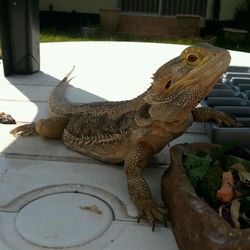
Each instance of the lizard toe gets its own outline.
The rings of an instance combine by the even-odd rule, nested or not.
[[[163,208],[153,201],[151,200],[149,201],[145,201],[143,202],[143,206],[140,206],[140,208],[138,208],[139,214],[139,218],[143,217],[144,218],[151,224],[152,223],[164,223],[167,214],[167,210],[164,208]]]
[[[229,127],[242,127],[242,124],[234,118],[229,116],[226,116],[222,118],[222,126]]]
[[[242,127],[243,125],[243,124],[239,122],[236,118],[229,116],[227,116],[227,122],[228,122],[230,127]]]
[[[30,123],[32,124],[27,124],[19,126],[16,128],[10,131],[10,133],[14,135],[15,136],[19,136],[17,135],[24,136],[30,136],[35,135],[37,134],[35,128],[35,123]]]
[[[218,126],[223,127],[241,127],[243,126],[242,123],[241,123],[235,118],[231,116],[227,115],[223,113],[219,113],[221,114],[216,117],[215,118],[215,122],[216,122]]]

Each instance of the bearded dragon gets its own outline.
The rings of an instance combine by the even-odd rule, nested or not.
[[[23,136],[38,135],[50,138],[61,139],[68,148],[107,163],[113,164],[123,162],[126,174],[129,194],[133,203],[137,209],[140,217],[144,217],[150,222],[163,222],[167,211],[152,199],[150,189],[141,172],[147,166],[151,156],[157,153],[172,140],[184,133],[193,121],[200,122],[214,121],[221,126],[228,126],[239,127],[241,123],[219,111],[205,107],[195,108],[208,93],[226,70],[230,62],[230,55],[228,51],[208,44],[199,44],[187,48],[177,57],[162,65],[152,77],[153,81],[151,87],[139,96],[131,100],[116,102],[99,102],[83,104],[75,104],[68,101],[64,96],[64,91],[70,80],[69,77],[71,72],[65,77],[51,93],[48,102],[51,117],[37,122],[20,126],[10,132],[14,135],[19,135]]]

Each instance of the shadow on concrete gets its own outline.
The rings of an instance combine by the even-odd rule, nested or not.
[[[2,151],[3,155],[10,158],[46,159],[52,160],[84,162],[89,160],[89,158],[67,149],[60,140],[50,140],[36,136],[30,137],[17,137],[15,138],[8,132],[13,128],[23,123],[28,123],[49,117],[47,101],[50,93],[60,81],[60,80],[49,75],[43,72],[39,72],[31,75],[13,75],[5,78],[12,84],[1,84],[1,88],[8,93],[0,98],[0,102],[5,104],[1,108],[1,112],[9,113],[17,121],[17,125],[1,125],[5,134],[4,139],[6,146]],[[65,95],[71,102],[82,103],[104,101],[105,99],[79,88],[78,89],[70,85],[66,88]]]

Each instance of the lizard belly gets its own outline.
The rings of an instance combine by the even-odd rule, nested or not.
[[[128,153],[129,145],[128,141],[121,140],[120,135],[102,135],[98,134],[88,137],[89,136],[83,137],[78,137],[70,134],[66,129],[63,134],[63,141],[66,146],[72,150],[83,154],[104,162],[111,163],[120,163],[124,161]]]
[[[107,128],[102,124],[99,123],[103,120],[103,118],[91,116],[90,114],[87,115],[81,114],[75,116],[70,120],[63,133],[62,140],[66,146],[74,151],[87,155],[91,157],[105,162],[112,163],[119,163],[124,161],[128,153],[130,146],[129,136],[125,133],[127,132]]]

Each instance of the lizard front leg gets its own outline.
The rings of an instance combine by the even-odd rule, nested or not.
[[[64,129],[68,123],[68,119],[63,117],[51,117],[53,118],[44,119],[37,121],[39,122],[27,124],[19,126],[11,131],[9,132],[15,136],[18,135],[25,136],[29,136],[38,135],[53,139],[60,139],[62,135]]]
[[[138,143],[132,148],[127,157],[125,161],[125,172],[127,176],[128,188],[129,194],[132,201],[136,207],[138,211],[140,217],[145,217],[149,222],[153,223],[157,222],[164,223],[164,218],[167,213],[167,211],[152,200],[150,189],[147,183],[141,174],[142,170],[146,167],[150,158],[153,154],[153,150],[152,150],[151,146],[143,143]]]
[[[234,118],[230,116],[225,114],[225,113],[215,109],[207,107],[199,107],[201,108],[196,108],[192,110],[192,114],[195,122],[206,122],[211,121],[215,122],[218,126],[233,127],[240,127],[243,125]]]

